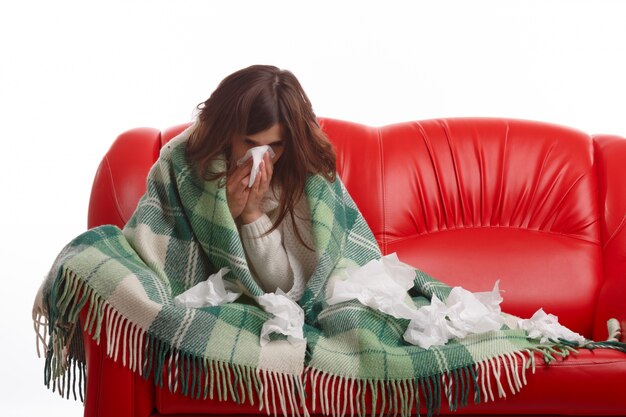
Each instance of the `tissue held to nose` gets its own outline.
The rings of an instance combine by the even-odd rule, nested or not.
[[[259,166],[263,159],[265,152],[268,152],[271,159],[275,157],[275,153],[269,144],[250,148],[242,158],[237,161],[237,166],[240,166],[247,162],[251,157],[253,161],[252,169],[249,180],[248,187],[252,187],[257,176],[259,172]]]

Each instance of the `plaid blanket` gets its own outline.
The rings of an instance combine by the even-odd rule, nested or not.
[[[146,192],[124,230],[111,226],[96,227],[77,237],[60,253],[40,291],[41,306],[35,311],[36,328],[47,327],[42,338],[46,344],[45,381],[63,395],[76,394],[76,376],[82,398],[85,371],[78,314],[86,308],[82,328],[97,341],[106,337],[107,355],[154,382],[195,398],[213,398],[253,403],[266,411],[309,415],[310,411],[343,416],[348,410],[361,416],[371,409],[407,415],[422,402],[429,414],[439,411],[443,398],[453,411],[471,401],[480,402],[503,396],[507,390],[518,392],[526,382],[525,373],[539,351],[548,359],[574,350],[566,342],[540,345],[528,339],[523,331],[506,329],[452,341],[444,346],[425,349],[405,343],[402,336],[409,323],[366,307],[354,300],[330,306],[326,303],[328,284],[346,268],[382,257],[371,231],[339,179],[332,183],[316,175],[307,180],[305,193],[310,209],[318,263],[299,302],[305,314],[304,334],[307,342],[298,347],[279,337],[262,347],[258,338],[263,323],[272,317],[254,301],[264,293],[250,273],[237,228],[229,211],[224,188],[217,182],[199,180],[185,158],[186,131],[163,148],[159,159],[149,173]],[[223,267],[231,270],[224,278],[236,284],[245,296],[236,302],[214,307],[187,309],[175,306],[172,299]],[[416,269],[414,287],[410,293],[417,306],[427,305],[432,294],[444,301],[451,288]],[[217,161],[212,169],[224,169],[223,162]]]

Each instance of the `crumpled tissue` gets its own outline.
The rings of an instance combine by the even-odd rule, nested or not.
[[[492,291],[473,293],[461,287],[453,287],[445,303],[433,294],[430,306],[425,306],[419,309],[415,318],[411,320],[404,335],[404,340],[410,343],[427,349],[433,346],[442,346],[452,338],[463,338],[470,334],[477,334],[500,329],[505,322],[505,318],[501,313],[500,304],[502,300],[497,281]]]
[[[410,322],[403,336],[404,340],[412,344],[428,350],[431,346],[441,346],[448,342],[448,340],[454,337],[454,333],[449,321],[447,319],[447,307],[437,296],[433,295],[431,299],[431,304],[418,309],[416,315]]]
[[[407,291],[414,285],[415,271],[412,267],[399,261],[395,252],[377,260],[373,260],[361,267],[348,267],[344,272],[345,280],[337,281],[330,293],[327,303],[331,305],[350,300],[356,299],[362,304],[390,315],[397,318],[411,319],[415,316],[417,309],[408,296]]]
[[[233,290],[237,290],[235,284],[224,280],[223,276],[230,271],[225,267],[220,269],[217,273],[213,274],[205,281],[203,281],[174,298],[174,303],[176,306],[190,308],[198,308],[210,306],[217,306],[223,304],[233,302],[242,294]]]
[[[455,336],[461,338],[469,334],[473,333],[477,334],[500,329],[504,323],[505,319],[501,314],[501,310],[500,305],[503,300],[500,294],[499,285],[499,281],[496,281],[493,290],[488,292],[481,292],[473,293],[461,287],[456,287],[452,289],[446,301],[446,305],[448,308],[447,316],[456,332]]]
[[[540,343],[548,342],[550,339],[554,340],[563,339],[568,341],[577,343],[581,345],[585,343],[586,339],[579,334],[574,332],[558,323],[558,317],[552,314],[548,314],[541,308],[534,313],[530,319],[518,319],[518,326],[519,328],[528,332],[528,336],[533,339],[540,339]]]
[[[242,158],[237,161],[237,166],[240,166],[247,162],[251,157],[253,161],[252,169],[250,175],[248,187],[252,187],[257,175],[258,175],[260,163],[262,162],[265,152],[269,152],[270,159],[274,159],[275,153],[269,144],[250,148]]]
[[[293,345],[301,344],[305,339],[303,334],[304,316],[304,312],[300,306],[294,301],[289,298],[279,287],[275,293],[267,293],[261,296],[257,297],[257,302],[262,306],[265,311],[274,315],[274,317],[266,321],[262,327],[260,337],[260,344],[263,346],[270,342],[269,335],[273,333],[279,333],[287,336],[287,340]]]
[[[404,335],[405,341],[426,348],[443,345],[453,338],[462,338],[470,334],[481,333],[500,329],[505,321],[500,308],[502,300],[497,281],[492,291],[473,293],[458,286],[452,289],[445,303],[433,295],[431,299],[431,304],[418,309],[408,295],[408,291],[414,286],[415,272],[413,267],[399,261],[396,252],[377,260],[373,260],[361,267],[346,268],[344,274],[348,278],[336,282],[326,302],[330,305],[354,299],[365,305],[397,318],[409,319],[410,323]]]

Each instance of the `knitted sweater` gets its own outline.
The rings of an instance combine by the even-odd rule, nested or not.
[[[275,192],[269,192],[262,202],[262,209],[265,214],[252,223],[241,225],[239,229],[245,253],[251,268],[252,275],[266,292],[274,292],[279,288],[295,301],[299,300],[302,295],[307,282],[312,274],[317,263],[316,253],[303,245],[298,238],[294,229],[294,224],[289,215],[282,221],[277,229],[266,235],[265,234],[272,226],[278,214],[278,209],[279,202]],[[312,228],[306,199],[302,198],[295,206],[294,219],[297,224],[298,230],[305,243],[311,248],[315,247],[312,235]]]

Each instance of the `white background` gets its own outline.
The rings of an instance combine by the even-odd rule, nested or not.
[[[269,63],[294,71],[315,105],[316,114],[374,125],[437,117],[462,116],[497,116],[533,119],[568,125],[592,133],[626,134],[626,2],[594,0],[488,1],[284,1],[6,1],[0,7],[0,130],[1,240],[0,261],[0,416],[81,416],[81,403],[60,399],[42,386],[43,361],[36,358],[30,313],[33,297],[45,273],[62,246],[85,229],[89,189],[99,161],[114,138],[124,130],[142,125],[163,128],[189,120],[197,103],[205,100],[221,79],[233,71],[255,63]]]

